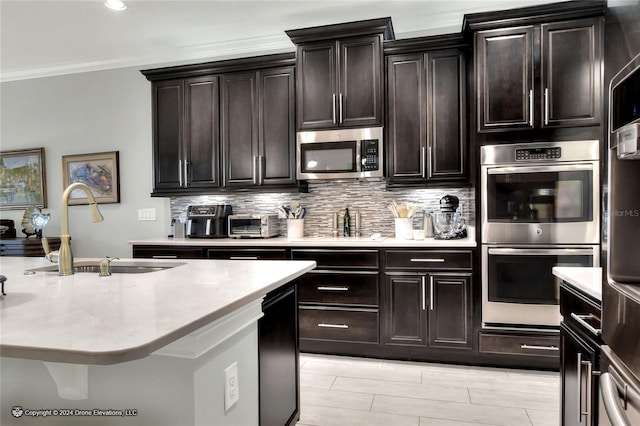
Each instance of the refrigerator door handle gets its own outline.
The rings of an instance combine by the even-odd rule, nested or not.
[[[632,425],[625,413],[620,401],[618,387],[611,373],[606,372],[601,374],[600,379],[600,388],[601,394],[607,417],[613,426],[632,426]]]

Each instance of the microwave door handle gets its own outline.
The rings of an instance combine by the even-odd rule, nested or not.
[[[488,254],[501,255],[572,255],[593,255],[595,251],[592,249],[567,248],[547,249],[533,249],[525,248],[521,249],[515,248],[488,248]]]
[[[507,167],[499,167],[486,169],[489,175],[500,174],[527,173],[552,172],[561,171],[574,171],[593,170],[594,166],[590,163],[588,164],[571,164],[548,166],[529,166]]]

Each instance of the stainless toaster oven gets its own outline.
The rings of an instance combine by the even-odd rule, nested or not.
[[[228,234],[230,238],[268,238],[278,236],[278,219],[277,215],[258,214],[236,214],[228,216]]]

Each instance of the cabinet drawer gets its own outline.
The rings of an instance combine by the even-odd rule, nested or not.
[[[588,298],[566,283],[562,283],[560,287],[560,310],[564,323],[570,324],[575,328],[582,330],[591,336],[596,339],[600,339],[601,331],[601,307],[599,303]]]
[[[379,315],[378,310],[358,310],[334,308],[321,308],[299,307],[299,333],[301,339],[306,339],[344,341],[374,343],[378,343],[379,339]]]
[[[472,251],[455,251],[443,250],[431,251],[409,250],[386,250],[386,268],[416,269],[471,269],[472,265]]]
[[[133,258],[161,258],[194,259],[198,259],[203,257],[203,249],[200,247],[170,247],[148,246],[133,246]]]
[[[345,271],[341,272],[323,271],[311,271],[298,279],[298,299],[300,303],[315,303],[349,305],[359,305],[378,306],[378,273],[371,271]]]
[[[212,259],[249,260],[287,259],[286,249],[264,249],[258,248],[254,249],[248,248],[244,249],[207,249],[207,258]]]
[[[317,262],[317,268],[323,268],[360,269],[377,269],[379,265],[378,258],[378,250],[340,250],[318,249],[292,249],[292,260],[313,260]]]
[[[490,353],[517,355],[548,357],[559,358],[559,353],[560,341],[559,336],[536,336],[508,334],[490,334],[480,333],[479,344],[479,352]]]

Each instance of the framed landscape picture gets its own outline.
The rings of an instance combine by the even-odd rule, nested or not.
[[[115,203],[120,203],[119,182],[119,165],[118,163],[119,155],[119,151],[74,155],[62,156],[63,188],[67,188],[71,183],[80,182],[86,184],[91,190],[98,204]],[[88,204],[88,199],[85,193],[81,190],[74,190],[69,197],[69,205]]]
[[[44,148],[29,149],[0,152],[0,210],[21,209],[33,206],[47,208],[45,173],[45,161]]]

